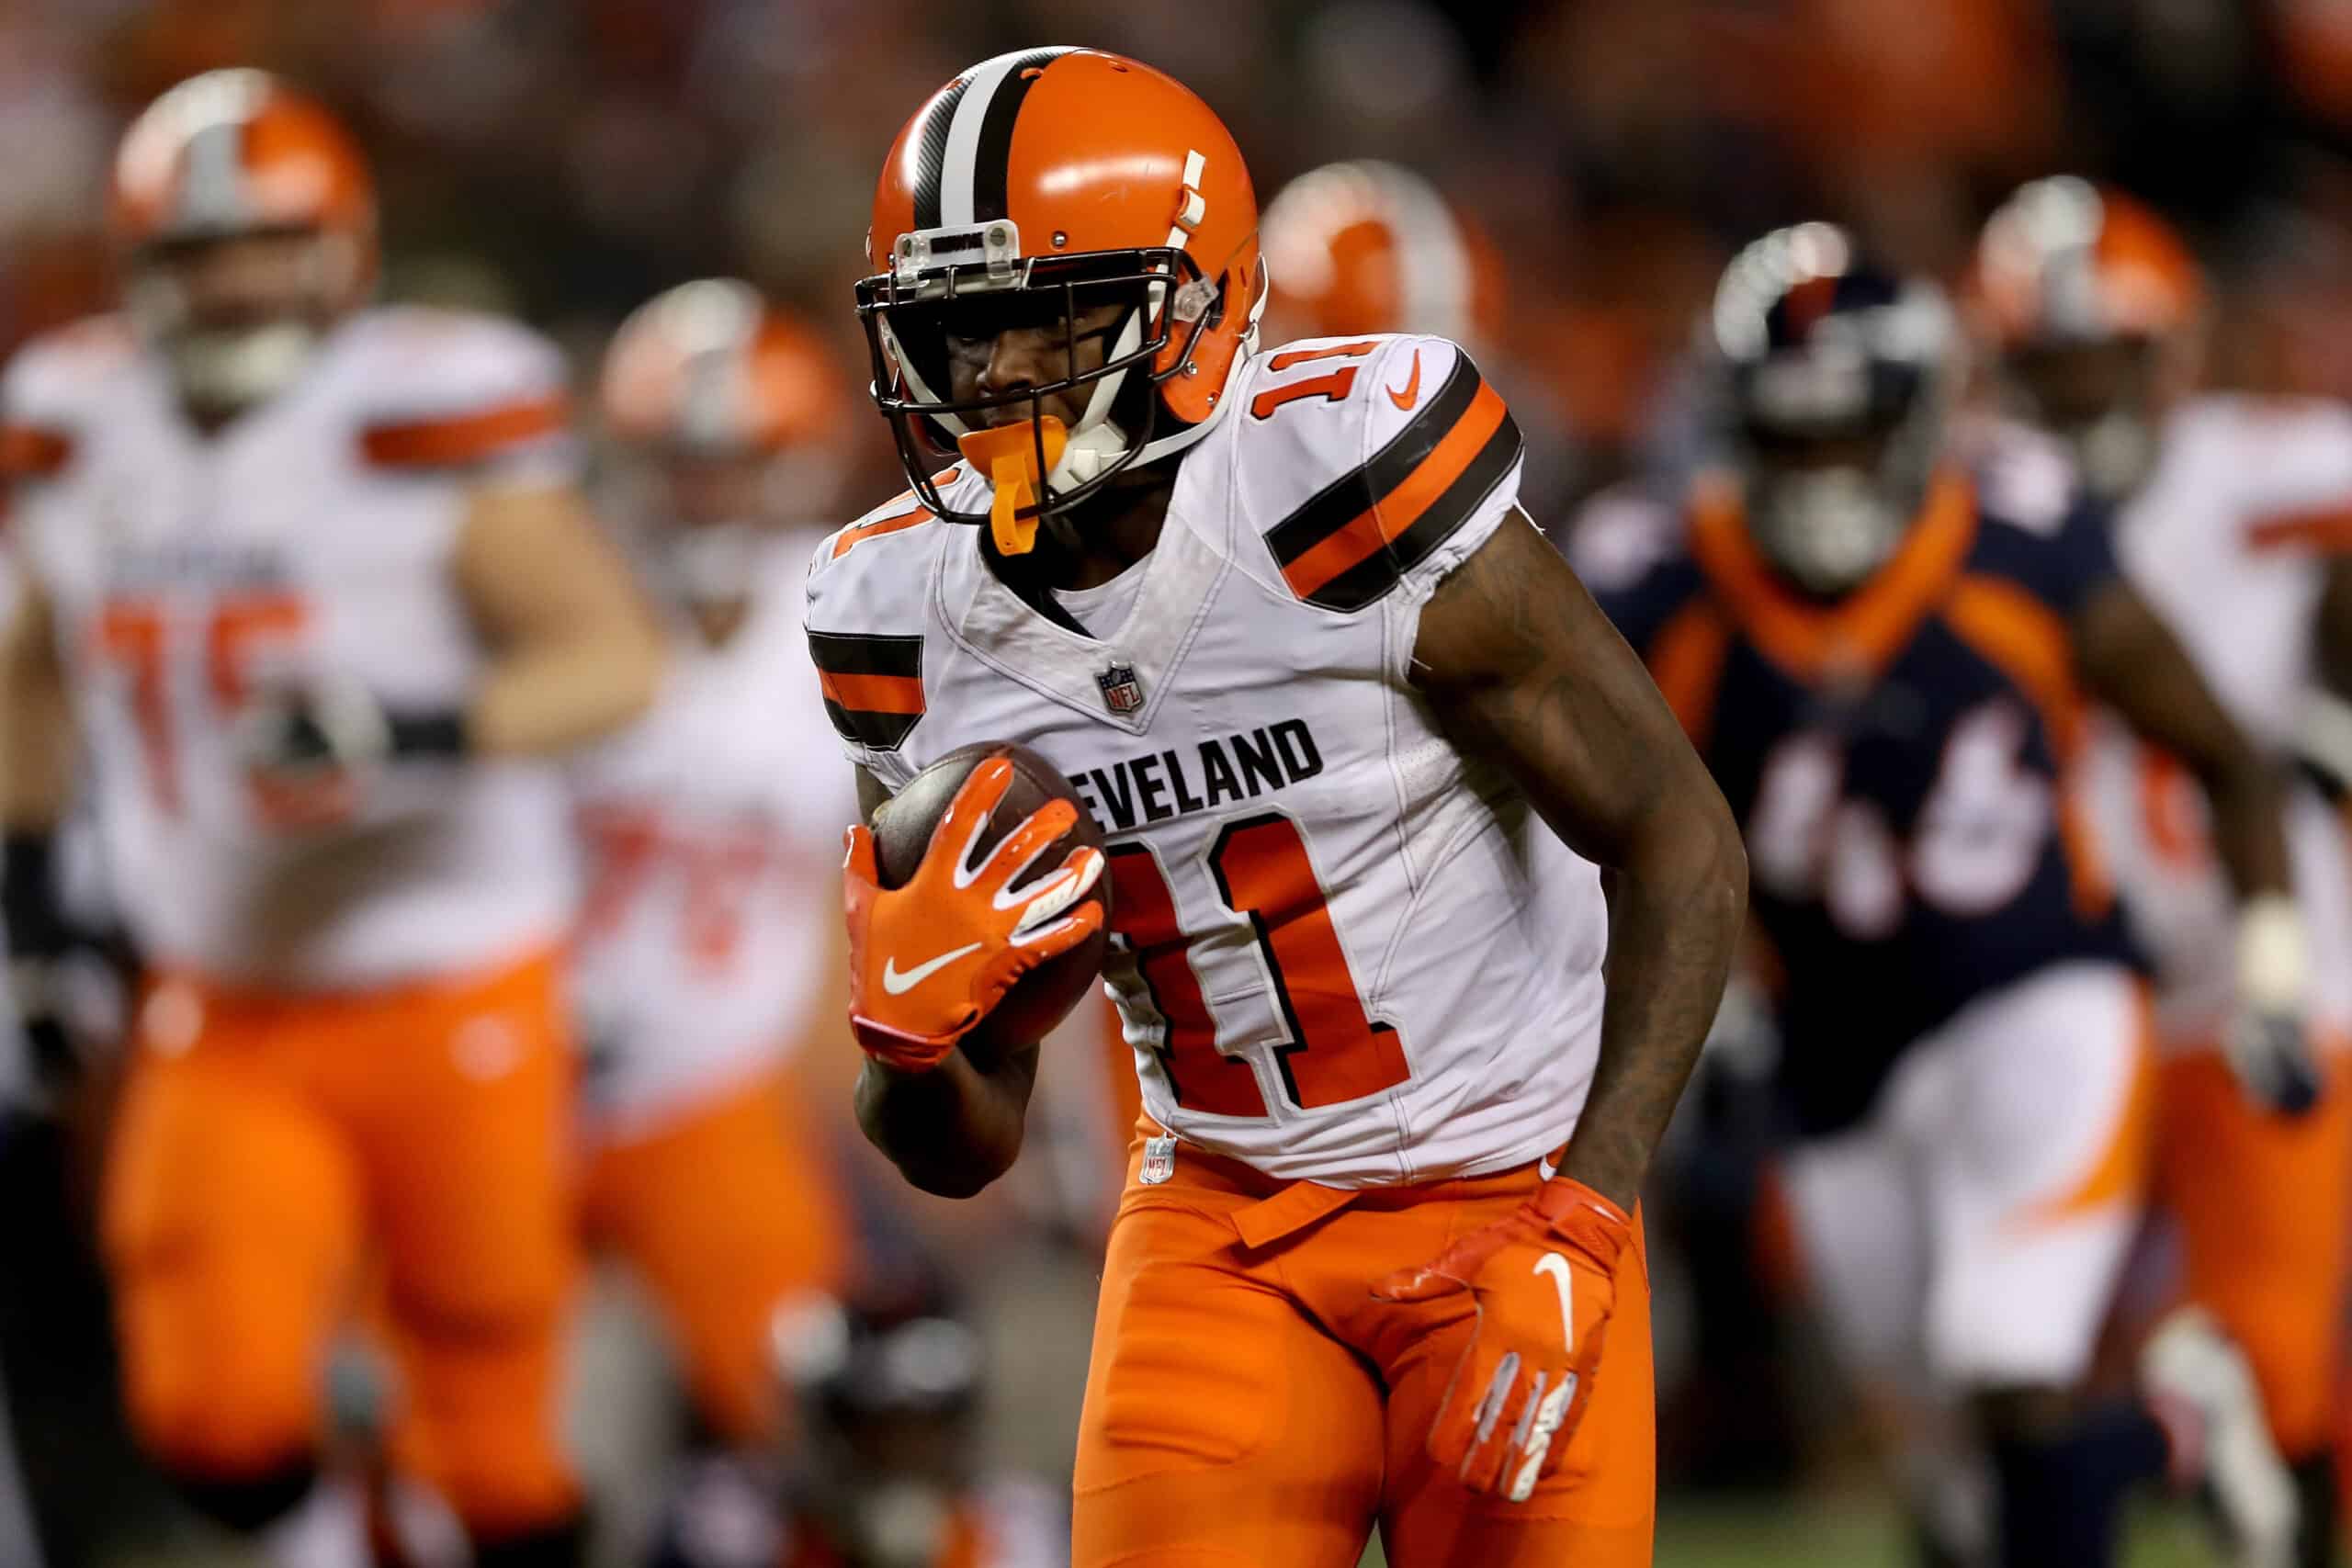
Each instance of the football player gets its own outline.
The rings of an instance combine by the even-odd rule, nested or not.
[[[2130,197],[2064,176],[2024,186],[1992,218],[1980,242],[1973,289],[2014,410],[2066,441],[2116,513],[2116,552],[2127,577],[2171,626],[2238,724],[2272,758],[2309,763],[2288,805],[2294,897],[2235,911],[2202,801],[2175,761],[2119,734],[2099,748],[2094,800],[2138,934],[2156,961],[2160,1076],[2159,1190],[2184,1236],[2188,1294],[2216,1315],[2250,1359],[2277,1443],[2295,1471],[2302,1515],[2300,1563],[2334,1562],[2337,1528],[2331,1432],[2352,1224],[2352,1099],[2341,1082],[2352,1010],[2352,851],[2337,807],[2352,772],[2352,414],[2335,404],[2222,389],[2195,395],[2206,310],[2204,282],[2187,248],[2160,218]],[[2306,1086],[2268,1081],[2271,1064],[2232,1027],[2245,999],[2267,995],[2308,1006],[2321,1099],[2304,1116],[2279,1113]]]
[[[665,292],[633,313],[611,343],[602,375],[603,423],[620,454],[620,504],[661,603],[673,611],[665,682],[650,714],[586,753],[571,770],[576,812],[591,874],[569,974],[587,1052],[585,1215],[590,1235],[625,1259],[647,1286],[681,1355],[705,1445],[677,1501],[668,1549],[678,1562],[707,1562],[725,1532],[696,1525],[712,1508],[766,1506],[757,1463],[780,1439],[768,1331],[778,1304],[805,1292],[836,1290],[846,1229],[827,1168],[792,1101],[786,1070],[790,1051],[836,993],[838,829],[854,805],[834,758],[800,629],[799,588],[818,533],[794,524],[820,514],[838,487],[837,441],[846,387],[812,333],[735,280],[704,279]]]
[[[1640,1184],[1712,1014],[1745,898],[1736,828],[1649,679],[1515,502],[1521,441],[1508,410],[1459,346],[1439,337],[1370,335],[1258,350],[1257,205],[1233,137],[1192,92],[1137,61],[1060,47],[1001,55],[959,75],[916,111],[885,160],[858,299],[886,412],[914,489],[833,536],[808,581],[808,629],[828,702],[872,808],[956,747],[1010,739],[1064,770],[1108,845],[1059,852],[1078,807],[1050,802],[976,865],[966,852],[1010,782],[1001,761],[976,766],[902,887],[879,886],[872,833],[853,829],[846,871],[861,1124],[918,1187],[971,1194],[1012,1164],[1039,1056],[1032,1043],[974,1032],[1020,974],[1100,930],[1099,878],[1114,885],[1112,983],[1149,1118],[1108,1248],[1075,1473],[1076,1564],[1226,1562],[1349,1568],[1376,1525],[1396,1565],[1649,1562],[1655,1441]]]
[[[571,1561],[578,1498],[555,1436],[556,1347],[572,1250],[564,1170],[571,1066],[554,955],[572,915],[571,853],[560,781],[547,760],[634,716],[658,680],[659,640],[625,568],[585,515],[571,478],[561,363],[548,344],[502,320],[366,304],[375,269],[375,209],[367,165],[329,113],[262,73],[223,70],[175,87],[133,122],[117,157],[111,201],[129,280],[126,315],[80,323],[25,349],[0,390],[29,593],[0,656],[0,795],[12,933],[41,931],[46,839],[68,796],[79,728],[126,920],[150,967],[107,1175],[104,1224],[131,1419],[153,1455],[214,1517],[298,1548],[321,1439],[322,1355],[363,1248],[379,1249],[418,1467],[468,1526],[483,1566]],[[13,969],[37,973],[45,953],[19,948]]]
[[[1799,1240],[1841,1351],[1874,1382],[1965,1400],[1990,1444],[1999,1499],[2001,1562],[2016,1565],[2106,1562],[2122,1483],[2161,1470],[2176,1450],[2140,1405],[2082,1416],[2073,1401],[2141,1209],[2152,1100],[2145,995],[2072,789],[2087,692],[2180,758],[2206,786],[2252,956],[2288,881],[2278,785],[2154,615],[2115,574],[2103,518],[2054,449],[2015,446],[1968,473],[1951,459],[1946,419],[1960,361],[1953,312],[1934,285],[1873,269],[1841,229],[1807,223],[1758,240],[1724,273],[1713,310],[1732,462],[1695,486],[1680,547],[1605,600],[1710,764],[1746,829],[1756,919],[1781,967],[1782,1084],[1800,1137],[1785,1171]],[[2251,1388],[2186,1325],[2149,1361],[2154,1391],[2205,1434],[2206,1472],[2255,1551],[2275,1547],[2285,1481],[2261,1439]],[[2299,1047],[2297,998],[2260,988],[2246,995],[2248,1039],[2289,1059]]]

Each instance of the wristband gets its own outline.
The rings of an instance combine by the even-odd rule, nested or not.
[[[460,709],[437,712],[386,715],[389,753],[394,760],[460,760],[471,752],[466,716]]]
[[[0,920],[6,921],[7,951],[15,957],[49,958],[62,953],[69,944],[67,927],[57,894],[54,836],[42,831],[10,831],[0,838]]]
[[[2301,914],[2293,899],[2279,894],[2267,894],[2249,899],[2241,908],[2236,937],[2237,977],[2240,996],[2245,1003],[2264,1011],[2296,1011],[2304,1005],[2309,979],[2308,942]]]

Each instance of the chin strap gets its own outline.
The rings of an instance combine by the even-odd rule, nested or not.
[[[963,456],[989,477],[992,487],[990,530],[998,550],[1008,556],[1026,554],[1035,547],[1041,490],[1045,478],[1037,464],[1041,445],[1046,472],[1057,470],[1070,439],[1061,420],[1049,415],[1010,425],[969,432],[959,437],[958,447]]]

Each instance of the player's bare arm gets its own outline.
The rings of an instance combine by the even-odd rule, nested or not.
[[[2088,691],[2120,715],[2143,739],[2175,756],[2200,783],[2211,807],[2216,851],[2241,897],[2288,892],[2289,857],[2281,825],[2282,781],[2217,701],[2178,641],[2136,591],[2118,580],[2104,586],[2082,605],[2073,626],[2075,660]]]
[[[484,488],[473,497],[457,553],[456,570],[465,601],[494,650],[493,660],[465,716],[468,746],[490,755],[533,755],[560,751],[607,733],[631,719],[651,701],[659,680],[662,654],[658,630],[621,558],[598,531],[574,491],[563,486]]]
[[[1570,847],[1616,874],[1600,1054],[1592,1089],[1560,1169],[1629,1211],[1713,1020],[1746,908],[1747,865],[1739,833],[1722,796],[1647,673],[1562,559],[1521,513],[1443,581],[1422,613],[1415,652],[1415,680],[1464,750],[1502,765]]]
[[[2301,761],[2332,796],[2340,797],[2352,790],[2352,561],[2338,559],[2329,565],[2314,626],[2315,663],[2321,688],[2311,694],[2298,742]]]
[[[24,581],[0,636],[0,825],[9,835],[47,833],[54,829],[65,812],[72,786],[74,753],[73,724],[63,673],[58,657],[48,595],[36,581]]]

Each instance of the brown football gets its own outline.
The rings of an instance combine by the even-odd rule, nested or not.
[[[1016,888],[1052,873],[1072,847],[1102,845],[1102,833],[1068,780],[1039,753],[1012,742],[983,742],[958,748],[926,767],[876,811],[872,823],[880,883],[885,888],[901,886],[919,865],[936,826],[972,769],[989,757],[1001,756],[1012,761],[1014,776],[973,852],[977,863],[1020,821],[1054,798],[1069,801],[1077,811],[1077,820],[1056,850],[1037,858]],[[967,1053],[985,1063],[1004,1048],[1036,1041],[1060,1022],[1096,983],[1105,953],[1112,894],[1107,870],[1089,896],[1103,905],[1106,928],[1079,946],[1024,975],[962,1042]]]

